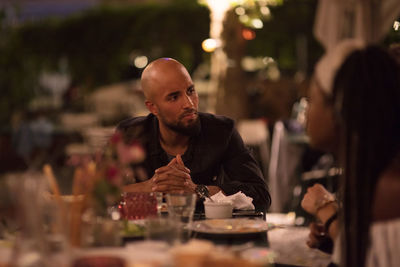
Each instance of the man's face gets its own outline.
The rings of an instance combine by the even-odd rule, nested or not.
[[[198,112],[198,95],[195,89],[189,74],[183,69],[177,69],[163,73],[162,83],[158,83],[154,84],[153,93],[153,100],[150,105],[151,106],[150,111],[158,117],[160,124],[176,132],[186,135],[192,135],[198,132],[200,125],[197,110]]]
[[[310,90],[310,94],[309,103],[307,114],[307,132],[310,138],[310,145],[315,148],[323,150],[329,152],[334,152],[337,139],[337,130],[335,126],[333,114],[333,106],[325,101],[324,96],[321,90],[314,81],[312,82]]]

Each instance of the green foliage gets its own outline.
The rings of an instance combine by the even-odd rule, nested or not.
[[[160,57],[173,57],[179,60],[192,71],[202,60],[201,42],[209,36],[209,13],[208,8],[184,1],[179,1],[175,4],[167,5],[158,5],[152,4],[128,6],[100,6],[80,14],[62,19],[49,19],[28,23],[12,28],[1,24],[0,40],[0,88],[2,92],[2,97],[0,101],[0,122],[7,122],[13,111],[25,108],[34,95],[35,90],[38,86],[38,76],[42,70],[58,71],[60,59],[65,59],[68,63],[68,70],[74,82],[89,89],[140,75],[139,70],[135,69],[129,59],[131,55],[145,55],[151,60]]]
[[[308,73],[312,73],[312,68],[314,64],[323,52],[322,48],[315,39],[312,32],[314,22],[314,18],[317,0],[286,0],[283,4],[275,7],[270,7],[272,18],[264,22],[264,26],[261,30],[256,30],[256,38],[248,43],[247,51],[249,55],[258,56],[262,55],[271,57],[277,60],[280,69],[291,74],[297,69],[296,43],[299,37],[305,37],[307,41],[309,69]]]

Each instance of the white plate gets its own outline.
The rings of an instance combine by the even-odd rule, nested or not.
[[[191,230],[197,232],[201,233],[216,234],[248,234],[264,232],[268,230],[268,225],[266,221],[259,219],[237,218],[233,218],[231,219],[215,219],[195,221],[192,223]]]

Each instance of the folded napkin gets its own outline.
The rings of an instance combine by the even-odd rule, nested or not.
[[[243,210],[254,210],[255,208],[252,202],[252,198],[247,196],[243,193],[240,191],[232,195],[227,196],[222,193],[222,191],[219,191],[218,193],[212,196],[211,197],[212,200],[216,202],[231,202],[234,209]],[[210,200],[206,198],[206,202],[210,202]]]

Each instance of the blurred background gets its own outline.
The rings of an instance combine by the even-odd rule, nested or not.
[[[304,128],[307,90],[314,65],[324,51],[312,33],[317,0],[87,0],[0,0],[0,175],[29,170],[40,170],[44,163],[49,163],[53,168],[64,192],[70,192],[71,172],[66,163],[74,155],[86,155],[101,148],[119,121],[127,117],[147,114],[139,82],[142,70],[152,60],[162,57],[172,57],[183,63],[191,74],[200,98],[200,110],[229,116],[235,119],[245,142],[253,151],[263,170],[273,198],[272,211],[285,212],[297,209],[305,186],[320,179],[333,191],[336,183],[334,177],[338,174],[333,157],[309,148]],[[384,42],[387,46],[400,42],[400,23],[398,18]]]

